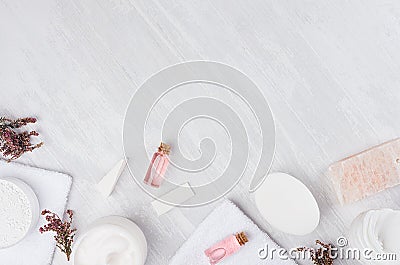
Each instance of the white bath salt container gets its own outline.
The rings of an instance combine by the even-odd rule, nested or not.
[[[39,216],[39,205],[37,197],[31,188],[24,182],[16,178],[0,178],[0,249],[8,248],[15,245],[21,241],[36,227]]]

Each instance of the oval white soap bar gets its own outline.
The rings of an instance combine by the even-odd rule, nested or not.
[[[273,173],[268,175],[264,182],[255,193],[255,198],[256,204],[260,212],[269,223],[276,228],[286,233],[297,235],[305,235],[310,233],[318,226],[320,218],[320,213],[318,205],[314,197],[308,188],[299,180],[285,173]]]

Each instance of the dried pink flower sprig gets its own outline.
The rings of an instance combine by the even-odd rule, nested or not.
[[[66,214],[69,219],[63,222],[61,218],[56,214],[50,211],[45,209],[41,213],[45,218],[48,223],[42,227],[39,228],[39,232],[42,233],[52,231],[57,233],[54,237],[56,242],[56,246],[61,250],[61,252],[65,253],[68,261],[69,261],[72,253],[72,246],[77,229],[72,227],[73,215],[74,215],[72,210],[66,210]]]
[[[334,257],[332,252],[334,247],[333,245],[328,243],[324,243],[320,240],[316,240],[316,244],[320,247],[316,250],[312,248],[305,247],[301,247],[297,248],[297,251],[304,252],[308,252],[311,254],[311,258],[312,262],[316,265],[333,265],[336,257]]]
[[[14,160],[18,158],[26,152],[30,152],[37,148],[41,147],[43,144],[43,142],[33,145],[30,141],[30,136],[38,136],[39,134],[35,131],[28,132],[26,131],[20,133],[15,130],[18,129],[30,123],[35,123],[37,119],[33,118],[23,118],[15,120],[9,119],[4,117],[0,117],[0,152],[2,152],[4,157],[10,157],[8,161]]]

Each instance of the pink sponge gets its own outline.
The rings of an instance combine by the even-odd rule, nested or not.
[[[399,138],[374,147],[339,161],[331,165],[328,171],[328,175],[332,180],[340,202],[342,204],[354,202],[394,186],[400,184],[400,138]]]

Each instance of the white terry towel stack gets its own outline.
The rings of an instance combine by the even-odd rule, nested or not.
[[[278,245],[265,233],[260,230],[236,205],[229,201],[225,201],[218,207],[205,219],[191,236],[176,253],[174,257],[170,260],[170,265],[180,265],[184,264],[197,265],[210,265],[209,260],[204,253],[204,251],[226,237],[239,232],[245,232],[249,240],[239,251],[231,256],[224,259],[218,264],[225,265],[236,265],[240,264],[263,265],[267,264],[274,265],[295,265],[295,261],[288,259],[281,259],[276,254],[271,261],[271,255],[265,259],[259,258],[259,250],[263,248],[267,245],[269,249],[275,248],[280,249]]]
[[[14,177],[20,179],[30,186],[38,197],[40,210],[46,209],[50,210],[61,216],[65,209],[69,192],[71,187],[72,181],[71,177],[65,174],[27,166],[17,163],[8,163],[4,160],[0,160],[0,177]],[[45,224],[44,218],[41,215],[37,226],[23,241],[9,248],[4,249],[0,249],[0,265],[46,265],[51,264],[55,246],[54,234],[50,232],[42,234],[39,233],[39,227]]]

